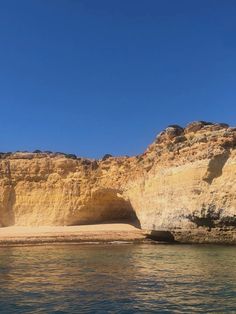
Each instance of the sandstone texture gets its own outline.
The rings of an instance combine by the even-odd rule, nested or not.
[[[236,129],[224,124],[219,124],[199,121],[189,124],[184,128],[174,125],[168,127],[156,137],[155,141],[151,144],[143,154],[132,157],[114,157],[106,154],[102,160],[92,160],[59,153],[42,152],[28,153],[21,152],[0,154],[0,226],[66,226],[99,223],[110,221],[135,221],[143,230],[166,230],[172,232],[176,240],[182,242],[211,242],[236,243]]]

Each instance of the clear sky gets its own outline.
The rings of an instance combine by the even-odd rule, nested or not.
[[[141,153],[162,129],[171,124],[184,125],[193,120],[206,120],[236,124],[236,0],[77,0],[0,0],[0,151],[31,150],[37,149],[68,152],[90,157],[100,157],[106,153],[117,155]]]

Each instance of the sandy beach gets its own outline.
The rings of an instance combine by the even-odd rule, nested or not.
[[[70,226],[53,226],[31,227],[25,227],[15,226],[0,228],[0,245],[15,245],[32,244],[59,243],[78,243],[97,242],[106,243],[115,241],[140,242],[144,241],[146,237],[141,230],[129,224],[115,223],[110,224],[98,224],[92,225]]]

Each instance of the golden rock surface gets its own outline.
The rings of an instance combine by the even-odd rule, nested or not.
[[[231,128],[224,124],[214,124],[203,122],[195,122],[190,124],[184,129],[178,126],[170,126],[158,135],[156,139],[143,154],[132,157],[113,157],[107,156],[101,160],[93,160],[82,158],[77,158],[58,153],[23,153],[1,154],[0,165],[0,226],[63,226],[96,223],[107,221],[132,220],[136,215],[142,229],[153,230],[192,230],[204,228],[209,231],[215,228],[227,230],[235,230],[236,224],[236,128]]]

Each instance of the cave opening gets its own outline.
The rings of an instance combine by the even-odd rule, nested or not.
[[[141,228],[139,219],[138,219],[135,211],[130,201],[125,198],[119,190],[113,189],[99,189],[91,194],[89,201],[81,208],[71,222],[70,225],[82,225],[114,223],[123,223],[130,224],[138,228]]]

